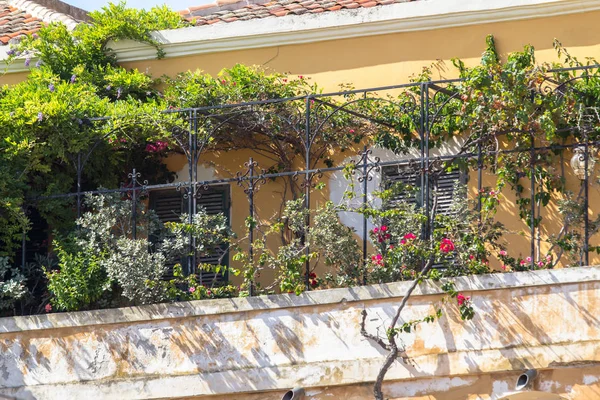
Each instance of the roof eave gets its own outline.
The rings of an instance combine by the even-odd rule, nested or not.
[[[413,31],[438,29],[452,27],[554,16],[600,10],[600,0],[424,0],[369,8],[348,9],[317,14],[290,15],[286,16],[201,26],[174,30],[158,31],[154,35],[157,40],[162,43],[166,58],[257,48],[308,43],[331,40]],[[156,58],[156,50],[150,46],[130,41],[123,41],[112,44],[118,59],[123,62],[147,60]]]

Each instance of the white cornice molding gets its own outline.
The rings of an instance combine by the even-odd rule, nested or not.
[[[600,0],[421,0],[378,7],[343,10],[318,14],[308,14],[243,21],[155,32],[154,36],[163,46],[167,58],[187,56],[208,53],[306,43],[403,32],[426,30],[555,16],[600,10]],[[131,41],[121,41],[112,45],[120,62],[156,59],[156,50],[150,46]]]

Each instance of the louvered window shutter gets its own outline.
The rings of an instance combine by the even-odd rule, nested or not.
[[[457,169],[449,172],[443,171],[437,178],[437,204],[436,213],[442,215],[451,215],[452,211],[452,204],[455,199],[454,189],[457,182],[464,182],[464,173]],[[435,185],[435,182],[431,182],[431,188],[432,198]]]
[[[421,184],[421,177],[415,171],[409,171],[408,166],[391,166],[383,168],[383,183],[385,189],[389,189],[392,184],[400,182],[405,185],[409,185],[419,190],[412,192],[403,191],[399,193],[386,204],[386,208],[392,208],[402,202],[412,205],[420,206],[421,200],[420,188]]]
[[[214,215],[222,213],[227,217],[229,222],[229,186],[222,186],[215,188],[209,188],[201,192],[201,196],[197,201],[198,208],[204,208],[209,215]],[[200,256],[197,261],[200,264],[205,264],[229,266],[228,248],[227,244],[223,244],[211,250],[208,254]],[[199,281],[203,284],[212,285],[213,283],[218,284],[225,284],[228,280],[227,268],[225,271],[220,271],[216,273],[212,271],[207,271],[199,270],[198,275]]]
[[[150,207],[154,210],[161,222],[167,222],[180,221],[181,214],[187,212],[187,207],[188,203],[179,191],[173,190],[164,190],[160,191],[155,191],[150,194]],[[229,219],[229,186],[220,186],[218,187],[211,187],[205,190],[201,190],[197,203],[198,209],[203,208],[211,215],[222,213]],[[228,266],[229,262],[228,257],[227,247],[225,244],[216,248],[204,255],[198,257],[197,263]],[[199,270],[197,271],[199,283],[210,285],[226,283],[228,279],[227,272],[221,272],[217,273]],[[174,263],[168,266],[170,267],[164,279],[171,279]],[[180,262],[183,263],[187,262],[186,258]]]
[[[421,177],[417,172],[409,171],[407,166],[394,166],[383,168],[383,182],[385,188],[389,188],[393,183],[400,182],[414,187],[418,190],[414,193],[402,192],[389,201],[387,208],[393,208],[395,204],[402,202],[421,206]],[[437,213],[443,215],[450,215],[451,211],[451,206],[454,199],[454,189],[457,182],[466,183],[466,174],[458,169],[449,172],[445,171],[437,176]],[[430,191],[430,206],[432,206],[433,194],[436,183],[432,178],[429,179]]]

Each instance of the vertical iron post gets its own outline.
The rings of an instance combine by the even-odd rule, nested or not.
[[[249,227],[249,247],[248,251],[249,257],[249,262],[253,264],[254,260],[253,248],[254,234],[254,214],[255,216],[254,207],[254,168],[255,164],[253,159],[254,158],[250,157],[248,165],[248,170],[249,180],[247,192],[249,204],[249,216],[250,220]],[[249,292],[249,296],[253,296],[255,289],[254,274],[250,282]]]
[[[132,197],[131,195],[132,201],[132,238],[135,240],[137,236],[137,195],[136,191],[137,181],[137,173],[134,167],[131,175],[132,189],[131,187],[132,193]]]
[[[421,202],[420,207],[422,208],[425,203],[425,195],[424,191],[425,183],[425,173],[426,167],[425,162],[425,128],[426,124],[425,119],[426,119],[425,112],[425,87],[424,83],[420,83],[420,125],[419,127],[420,141],[420,192]],[[424,231],[422,234],[423,238],[425,234]]]
[[[483,166],[482,147],[481,140],[478,144],[477,169],[478,167],[477,180],[477,195],[478,203],[477,207],[478,213],[478,229],[480,232],[482,225],[482,191],[483,183],[482,185],[483,173]]]
[[[583,204],[584,212],[584,238],[583,259],[583,263],[585,266],[589,266],[589,175],[588,171],[589,159],[589,141],[586,136],[584,148],[584,191],[584,206]]]
[[[368,162],[368,151],[367,146],[364,146],[362,157],[362,178],[363,182],[362,189],[362,207],[364,211],[367,206],[368,180],[369,173],[367,164]],[[363,285],[367,285],[367,275],[366,271],[367,255],[367,217],[363,212],[363,233],[362,237],[363,263]]]
[[[423,172],[424,174],[424,186],[422,190],[425,194],[425,204],[424,202],[427,223],[425,231],[425,238],[428,239],[432,236],[433,228],[432,224],[433,224],[431,212],[430,200],[432,195],[431,193],[430,182],[431,167],[430,162],[430,148],[429,144],[430,138],[430,130],[429,111],[430,105],[429,86],[426,82],[423,86],[425,91],[425,108],[424,106],[425,114],[424,126],[425,130],[425,168]]]
[[[198,156],[197,119],[197,110],[194,109],[192,116],[192,128],[191,132],[192,140],[192,146],[191,150],[192,158],[192,175],[190,176],[191,182],[191,189],[190,196],[191,204],[190,215],[192,220],[197,211],[198,180],[197,171],[199,154]],[[193,235],[190,242],[192,247],[191,258],[190,273],[197,273],[197,246],[196,239]],[[202,283],[202,269],[199,272],[199,279]]]
[[[187,212],[188,222],[191,226],[193,222],[193,215],[194,211],[193,208],[194,204],[193,199],[194,195],[194,170],[195,158],[194,145],[193,122],[192,111],[188,111],[189,124],[188,135],[188,155],[187,153],[188,162],[189,182],[186,195],[187,197]],[[187,263],[185,270],[185,275],[191,275],[194,271],[194,261],[193,252],[194,254],[193,236],[191,232],[188,235],[188,243],[189,241]]]
[[[426,178],[425,178],[428,160],[426,160],[426,153],[427,153],[425,145],[426,139],[426,114],[427,112],[425,102],[425,91],[427,89],[424,83],[420,83],[420,101],[419,105],[420,109],[420,124],[419,128],[420,140],[420,192],[421,202],[420,206],[422,210],[427,200],[425,192]],[[427,226],[422,227],[421,238],[426,240],[427,234]],[[421,259],[421,268],[424,268],[426,263],[425,259]]]
[[[76,170],[77,178],[77,218],[79,219],[81,216],[81,190],[82,170],[81,153],[80,151],[77,155],[77,166]]]
[[[305,100],[305,167],[306,171],[305,176],[305,207],[307,211],[305,222],[305,230],[303,239],[303,243],[305,246],[305,254],[306,258],[305,265],[305,279],[306,291],[310,290],[310,259],[309,261],[310,253],[310,248],[308,243],[306,234],[310,225],[310,192],[311,188],[310,161],[311,148],[312,144],[310,121],[310,116],[311,98],[309,94]]]
[[[530,175],[531,173],[530,182],[530,203],[530,233],[531,237],[530,248],[530,255],[531,259],[530,266],[531,270],[535,269],[535,234],[536,230],[535,225],[535,181],[535,145],[534,138],[532,135],[531,139],[530,156]]]
[[[254,195],[260,185],[266,183],[266,180],[261,172],[258,176],[254,175],[257,171],[258,164],[251,156],[248,162],[243,164],[246,168],[245,172],[239,171],[236,173],[237,185],[244,189],[244,193],[248,196],[249,214],[247,221],[248,233],[248,260],[254,268],[254,250],[253,246],[254,242],[254,232],[256,224],[255,215]],[[248,290],[250,296],[255,296],[256,287],[255,283],[256,272],[254,272],[251,278]]]
[[[26,233],[27,232],[23,231],[22,236],[22,241],[21,260],[21,270],[23,271],[25,270],[26,256]]]

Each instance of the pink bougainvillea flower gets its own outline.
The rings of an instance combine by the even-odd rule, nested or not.
[[[526,261],[530,263],[532,260],[532,258],[531,257],[527,257],[526,260]]]
[[[543,267],[544,266],[544,262],[543,261],[539,261],[538,264],[539,267]]]
[[[386,232],[388,229],[389,228],[385,225],[382,225],[380,228],[380,229],[382,232]]]
[[[354,134],[355,132],[355,130],[354,129],[350,129],[349,132],[350,134]]]
[[[401,239],[400,242],[400,244],[405,245],[407,242],[407,240],[405,239]]]
[[[196,288],[195,287],[191,287],[188,289],[190,293],[194,293],[196,290]]]
[[[443,238],[440,244],[440,251],[443,253],[448,253],[454,250],[455,249],[455,245],[454,244],[450,239],[446,238]]]
[[[416,239],[416,235],[415,234],[411,232],[412,233],[407,233],[403,238],[407,240],[412,240]]]
[[[457,300],[458,305],[461,306],[463,305],[470,300],[470,296],[465,296],[461,293],[459,293],[456,298]]]
[[[383,265],[383,258],[382,254],[372,255],[372,261],[377,265]]]
[[[472,255],[469,255],[469,259],[472,260],[475,258],[474,255],[470,254]]]
[[[499,253],[500,256],[507,256],[507,251],[503,250],[502,249]]]
[[[551,255],[547,255],[546,257],[546,261],[550,262],[552,260],[552,256]]]
[[[44,308],[44,309],[46,313],[50,313],[52,311],[52,307],[51,304],[47,304]]]
[[[379,232],[379,228],[375,227],[372,231],[374,233],[378,233]]]
[[[524,265],[528,262],[525,260],[521,260],[520,263],[520,265]]]

